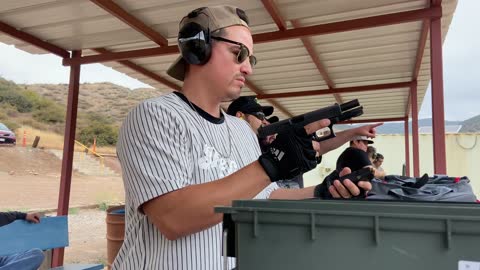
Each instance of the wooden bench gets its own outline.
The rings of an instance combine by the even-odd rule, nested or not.
[[[0,227],[0,256],[4,255],[8,255],[29,250],[35,248],[46,250],[63,247],[67,247],[69,243],[68,232],[68,221],[67,216],[60,216],[58,217],[45,217],[40,219],[40,223],[35,224],[22,220],[17,220],[7,225]],[[100,270],[105,267],[101,264],[75,264],[52,268],[56,270]]]

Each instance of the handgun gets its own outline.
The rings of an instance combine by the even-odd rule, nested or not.
[[[320,137],[314,135],[314,140],[319,142],[325,140],[335,137],[335,134],[333,130],[333,125],[340,122],[348,120],[354,117],[357,117],[363,114],[363,107],[359,103],[358,99],[354,99],[354,100],[341,104],[336,103],[333,105],[290,118],[265,126],[260,127],[258,130],[258,136],[261,138],[265,138],[270,135],[285,133],[294,126],[304,126],[316,121],[323,119],[330,119],[330,124],[328,127],[330,131],[328,135]]]
[[[338,180],[343,184],[344,179],[348,179],[350,180],[355,184],[356,184],[360,181],[371,181],[374,177],[374,173],[373,168],[369,167],[365,167],[363,168],[358,170],[351,173],[338,178]]]
[[[359,181],[367,181],[371,182],[374,177],[374,169],[371,167],[365,167],[358,170],[350,173],[341,177],[339,175],[339,171],[335,170],[327,176],[325,178],[321,184],[316,187],[315,186],[314,195],[316,198],[329,199],[333,198],[329,191],[329,186],[333,185],[334,181],[338,179],[344,185],[344,180],[348,179],[352,181],[357,187]],[[353,198],[364,198],[366,194],[365,190],[360,188],[360,193]]]

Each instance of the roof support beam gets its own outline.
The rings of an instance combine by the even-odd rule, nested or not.
[[[261,43],[292,39],[308,36],[327,34],[361,29],[403,23],[420,20],[427,18],[436,18],[441,16],[441,7],[433,7],[417,10],[397,13],[339,22],[304,27],[292,29],[288,29],[284,31],[278,31],[253,35],[254,43]],[[82,64],[98,63],[102,62],[124,60],[128,59],[154,56],[169,55],[178,53],[178,46],[167,46],[160,48],[153,48],[120,52],[111,53],[102,55],[87,56],[68,59],[64,59],[63,65]]]
[[[125,10],[120,6],[114,2],[110,0],[90,0],[90,1],[125,23],[131,27],[144,35],[156,43],[161,46],[168,46],[168,40],[161,35],[157,32],[135,17]]]
[[[328,74],[326,69],[320,59],[313,45],[309,39],[308,37],[302,37],[301,40],[310,57],[314,63],[317,68],[323,79],[326,83],[329,89],[331,90],[335,88],[335,86],[333,82],[330,78]],[[342,99],[338,93],[334,93],[333,95],[338,103],[343,103]],[[301,26],[298,20],[293,20],[292,23],[295,28],[301,28]]]
[[[376,27],[391,25],[416,21],[428,18],[441,18],[441,7],[432,7],[423,9],[376,16],[345,21],[324,24],[304,27],[285,30],[286,31],[280,31],[253,35],[253,39],[254,43],[258,43],[271,42],[316,35],[330,34],[335,33],[362,29]]]
[[[44,50],[63,58],[69,58],[70,54],[68,51],[34,36],[25,32],[19,30],[5,23],[0,21],[0,31],[12,37],[30,44]]]
[[[279,11],[273,0],[262,0],[262,2],[264,6],[276,24],[279,30],[282,31],[286,30],[287,28],[285,22],[281,16]]]
[[[429,20],[425,19],[423,21],[422,28],[419,41],[418,49],[415,62],[414,71],[412,77],[412,81],[417,81],[423,57],[429,30]],[[405,110],[407,118],[410,111],[411,102],[410,104],[411,99],[409,95],[406,108]]]
[[[412,119],[412,140],[413,162],[413,176],[415,177],[419,177],[420,175],[420,171],[419,148],[418,125],[418,102],[417,85],[418,84],[414,83],[411,88],[411,101],[412,107],[411,105],[412,113],[411,111]]]
[[[431,75],[432,113],[433,154],[434,156],[434,174],[447,174],[446,152],[445,135],[444,97],[443,80],[443,64],[442,39],[441,18],[435,18],[430,20],[430,25]],[[436,3],[440,5],[442,1],[433,1],[432,4]]]
[[[96,55],[86,56],[74,58],[65,58],[62,62],[64,66],[68,66],[76,64],[85,64],[98,63],[123,60],[139,58],[177,54],[179,51],[178,46],[167,46],[163,47],[159,47],[127,51],[117,52],[112,52]]]
[[[181,90],[181,87],[174,83],[157,74],[153,73],[153,72],[138,65],[128,60],[121,60],[117,62],[137,72],[150,78],[175,90]],[[106,49],[102,48],[93,49],[93,50],[101,54],[110,52]]]
[[[70,77],[67,101],[66,124],[65,122],[64,142],[61,175],[59,193],[57,212],[57,216],[68,215],[71,186],[73,162],[75,133],[77,120],[78,99],[79,93],[79,86],[81,65],[75,65],[70,68]],[[52,259],[52,267],[62,266],[64,259],[64,248],[57,248],[53,250]],[[72,51],[72,55],[73,57],[81,55],[81,51]]]
[[[408,117],[405,117],[404,124],[404,130],[405,148],[405,176],[410,176],[410,161],[409,142],[409,121]]]
[[[323,79],[326,83],[329,89],[333,89],[335,87],[333,81],[329,78],[328,74],[319,57],[308,37],[301,37],[301,40],[304,46],[318,70]],[[285,22],[273,0],[262,0],[262,2],[265,7],[281,32],[287,29]],[[292,20],[291,22],[294,28],[301,28],[301,23],[297,20]],[[338,103],[343,103],[342,98],[341,100],[340,94],[333,94],[335,98]]]
[[[271,94],[258,94],[257,98],[260,99],[284,98],[295,97],[311,96],[326,95],[357,92],[372,91],[400,88],[406,88],[411,86],[411,82],[403,82],[399,83],[381,84],[376,85],[372,85],[353,87],[338,88],[332,89],[306,91],[292,92],[279,93]]]
[[[277,102],[271,99],[266,100],[284,114],[289,117],[293,117],[292,113],[291,113],[280,104]],[[264,95],[262,90],[261,90],[257,87],[251,82],[247,80],[246,82],[245,80],[245,85],[252,91],[256,93],[258,95]],[[257,97],[258,99],[258,96]]]

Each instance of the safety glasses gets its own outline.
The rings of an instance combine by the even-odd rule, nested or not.
[[[231,40],[221,37],[216,37],[212,36],[211,38],[215,40],[221,41],[233,44],[240,46],[240,49],[237,55],[237,63],[240,64],[242,63],[248,58],[252,67],[252,68],[256,65],[257,61],[256,57],[254,55],[250,55],[249,49],[243,44],[242,43]]]
[[[255,112],[251,113],[247,113],[254,116],[258,119],[262,121],[266,119],[266,117],[264,113],[262,112]]]

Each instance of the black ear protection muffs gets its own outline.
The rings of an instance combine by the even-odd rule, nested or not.
[[[194,18],[198,16],[206,16],[208,23],[206,27],[199,24],[195,22],[190,22],[186,24],[180,29],[178,39],[178,45],[182,56],[185,61],[190,64],[198,65],[202,65],[208,62],[211,55],[211,41],[209,25],[209,18],[207,14],[201,11],[205,8],[199,8],[189,13],[184,19],[190,18],[188,19]]]

